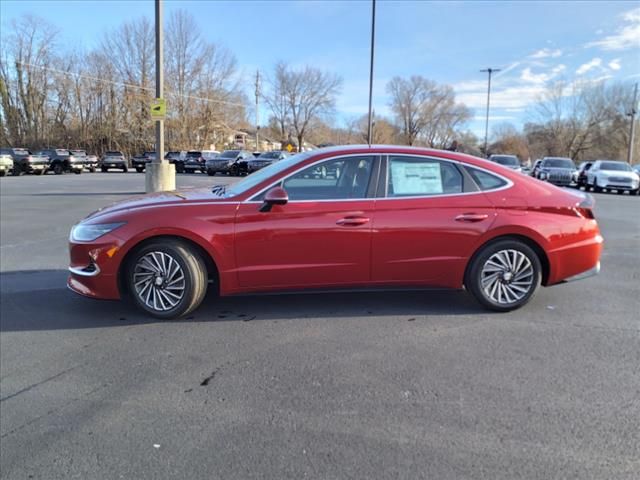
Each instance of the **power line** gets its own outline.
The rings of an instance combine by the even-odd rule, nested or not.
[[[65,75],[80,78],[87,79],[103,83],[112,84],[118,86],[154,92],[156,88],[142,86],[123,82],[119,82],[91,76],[89,75],[66,71],[55,68],[21,62],[16,62],[16,63],[29,68],[37,68],[48,71],[54,72]],[[196,96],[183,94],[179,94],[174,92],[166,92],[165,94],[170,96],[186,98],[213,103],[225,104],[235,106],[245,107],[246,105],[241,103]]]

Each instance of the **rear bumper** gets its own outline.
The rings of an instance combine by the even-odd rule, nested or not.
[[[603,246],[603,238],[599,233],[592,237],[564,246],[548,253],[548,257],[550,266],[550,274],[546,286],[582,279],[598,274],[600,270],[600,259]]]
[[[601,268],[601,264],[599,260],[596,265],[596,266],[586,271],[565,279],[561,282],[564,283],[571,282],[586,279],[599,274]]]

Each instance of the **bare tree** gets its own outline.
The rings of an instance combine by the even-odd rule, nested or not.
[[[299,149],[303,148],[305,136],[312,122],[316,121],[332,113],[335,107],[335,101],[342,84],[342,78],[309,66],[299,70],[292,69],[283,64],[277,64],[276,73],[279,78],[279,86],[284,94],[285,106],[286,111],[290,114],[291,126],[297,138]],[[276,114],[272,108],[272,113]]]

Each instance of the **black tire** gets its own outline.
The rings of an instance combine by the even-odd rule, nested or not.
[[[164,319],[174,319],[186,315],[194,310],[202,303],[207,291],[207,270],[203,259],[187,244],[178,240],[158,240],[147,244],[135,251],[127,263],[125,272],[126,278],[126,284],[129,296],[135,305],[143,311],[157,318]],[[167,310],[155,309],[147,304],[142,296],[147,294],[148,290],[140,292],[136,290],[134,278],[141,278],[134,276],[136,272],[136,266],[144,257],[152,252],[156,255],[160,252],[171,257],[181,268],[184,279],[184,288],[182,296],[175,306]]]
[[[183,164],[176,163],[175,166],[177,174],[178,173],[184,173],[185,169]]]
[[[215,176],[216,172],[211,170],[207,170],[208,177],[209,176]]]
[[[75,174],[80,175],[82,172],[82,170],[74,170],[74,172]]]
[[[229,175],[234,176],[238,176],[239,174],[239,170],[238,166],[234,165],[232,165],[229,171]]]
[[[60,163],[56,163],[53,167],[53,171],[55,175],[60,175],[64,173],[63,165]]]
[[[143,167],[136,167],[135,169],[137,173],[143,173],[144,169]]]
[[[126,167],[123,167],[122,171],[124,172],[122,173],[127,173],[128,171],[128,167],[124,166]]]
[[[91,173],[95,173],[96,171],[96,167],[89,167],[89,172]]]
[[[13,176],[19,176],[23,175],[24,172],[20,165],[14,165],[13,174]]]
[[[102,173],[106,173],[108,172],[108,168],[104,167],[101,167],[101,171]]]
[[[1,170],[3,171],[0,171],[0,177],[4,177],[5,176],[7,172],[5,170]]]
[[[34,173],[36,175],[42,175],[44,172],[44,170],[35,170]]]
[[[485,246],[474,255],[469,264],[465,278],[465,286],[481,305],[490,310],[501,312],[511,311],[520,308],[530,301],[540,286],[542,277],[542,269],[540,260],[534,250],[523,242],[513,239],[505,239],[493,242]],[[521,268],[530,269],[531,273],[522,278],[530,280],[530,285],[525,292],[517,292],[518,294],[523,293],[522,297],[509,302],[500,302],[492,298],[490,293],[482,287],[483,268],[494,268],[487,265],[488,260],[498,253],[504,251],[517,252],[527,258],[530,264],[523,264]],[[495,273],[501,277],[496,278],[498,293],[501,297],[500,289],[504,289],[506,284],[511,288],[516,288],[516,282],[512,283],[516,277],[510,278],[508,282],[504,277],[505,272]],[[490,282],[487,287],[495,285]],[[519,285],[517,288],[526,288]]]

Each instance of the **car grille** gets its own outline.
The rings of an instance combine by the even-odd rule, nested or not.
[[[549,181],[553,182],[564,183],[570,183],[572,178],[572,177],[571,173],[557,172],[551,172],[549,175]]]
[[[609,177],[609,181],[611,182],[620,183],[625,183],[623,184],[631,183],[631,179],[626,177]]]

